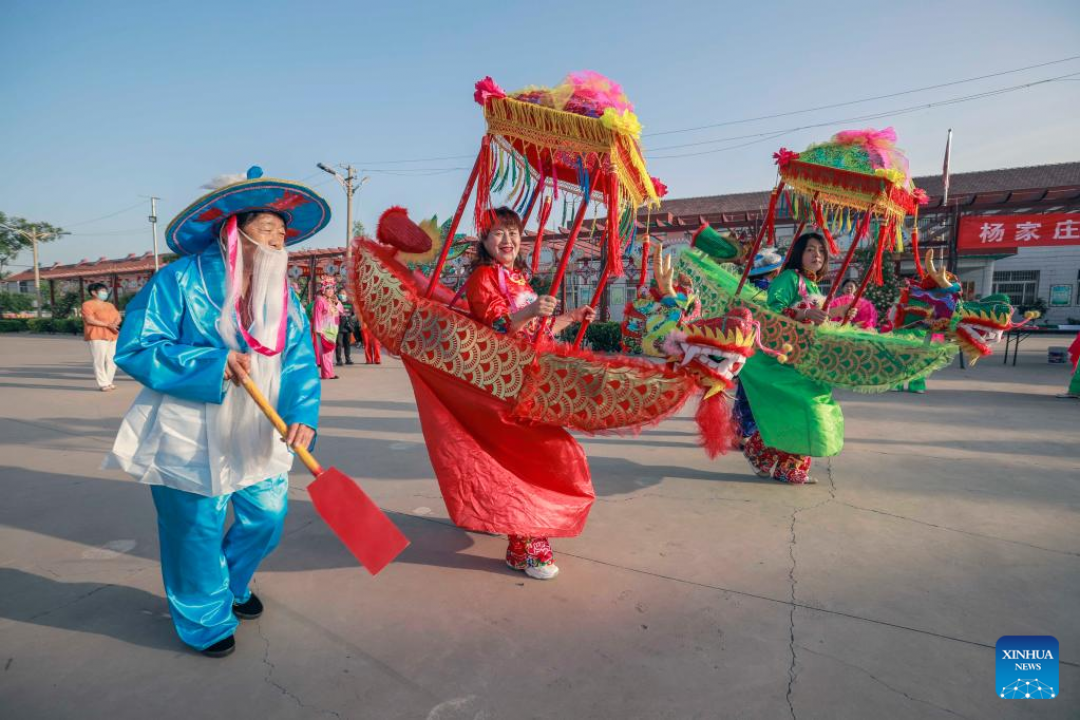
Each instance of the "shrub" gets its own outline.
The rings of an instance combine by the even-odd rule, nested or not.
[[[56,332],[65,334],[80,335],[83,333],[83,322],[81,318],[66,318],[53,321],[55,322]]]
[[[616,353],[620,352],[621,342],[621,328],[619,322],[595,322],[590,324],[586,331],[585,339],[583,344],[593,350],[601,352]],[[573,343],[577,336],[579,324],[573,323],[561,332],[558,339],[567,343]]]
[[[51,318],[32,318],[27,321],[29,331],[35,333],[55,333],[55,321]]]
[[[29,320],[24,318],[18,318],[14,319],[0,319],[0,333],[6,333],[25,332],[29,330]]]

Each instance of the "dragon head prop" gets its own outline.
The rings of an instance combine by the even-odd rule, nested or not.
[[[997,294],[975,301],[960,301],[962,290],[956,276],[944,269],[935,268],[932,250],[927,250],[925,264],[928,269],[922,280],[905,288],[891,316],[894,329],[915,328],[947,334],[954,339],[970,364],[992,353],[992,346],[1001,340],[1005,332],[1038,317],[1038,313],[1027,313],[1024,321],[1017,323],[1012,322],[1014,310],[1007,295]]]
[[[692,372],[706,390],[706,399],[717,393],[732,387],[736,377],[749,357],[754,354],[756,347],[757,328],[749,311],[744,308],[734,308],[721,317],[703,319],[690,323],[670,332],[664,340],[663,347],[669,359]]]
[[[1039,317],[1039,312],[1029,311],[1022,322],[1012,322],[1014,310],[1006,294],[994,294],[975,301],[961,302],[954,319],[955,324],[951,329],[966,359],[972,365],[979,359],[992,353],[992,346],[1001,340],[1004,333]]]
[[[895,329],[919,328],[939,332],[947,331],[956,314],[962,290],[961,286],[955,275],[943,268],[939,269],[935,267],[932,250],[928,250],[926,254],[927,272],[919,282],[910,284],[902,290],[898,303],[893,308],[890,319]]]

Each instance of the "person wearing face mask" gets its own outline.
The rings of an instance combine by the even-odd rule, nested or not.
[[[109,293],[107,286],[102,283],[92,283],[87,290],[91,298],[83,303],[81,308],[84,330],[84,338],[90,345],[96,381],[100,390],[106,392],[116,389],[113,383],[116,367],[114,359],[121,319],[118,309],[108,301]]]
[[[259,564],[279,543],[287,505],[288,473],[294,459],[290,447],[309,447],[314,441],[320,402],[320,387],[309,327],[298,298],[287,286],[288,246],[310,238],[330,221],[329,205],[310,189],[289,181],[263,178],[260,168],[252,168],[245,179],[219,177],[210,191],[178,215],[166,229],[166,242],[181,258],[162,268],[129,304],[117,348],[115,363],[145,386],[124,419],[107,462],[149,485],[157,513],[163,582],[175,629],[183,642],[210,657],[220,657],[233,652],[238,618],[258,618],[264,607],[248,586]],[[287,424],[287,439],[283,440],[240,384],[249,375]],[[234,520],[226,533],[225,522],[231,504]]]
[[[323,276],[320,282],[320,292],[315,301],[312,310],[312,328],[320,376],[323,379],[339,379],[334,369],[335,351],[338,344],[339,320],[343,312],[342,303],[338,300],[337,283],[333,277]]]
[[[348,303],[348,295],[342,290],[338,294],[338,299],[344,309],[339,318],[339,331],[335,351],[335,364],[340,365],[352,365],[351,354],[354,333],[356,329],[356,317],[352,305]]]
[[[756,353],[746,363],[740,376],[757,428],[744,445],[744,453],[756,474],[791,484],[804,484],[817,482],[809,473],[812,458],[838,455],[843,445],[844,422],[840,406],[833,400],[830,386],[807,378],[767,353]],[[820,324],[829,319],[817,284],[829,269],[828,251],[823,236],[816,232],[807,232],[796,239],[782,271],[769,285],[766,306],[799,322]]]

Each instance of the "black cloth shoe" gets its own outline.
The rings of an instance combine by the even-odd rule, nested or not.
[[[221,640],[206,648],[201,651],[203,655],[214,658],[220,658],[225,657],[234,652],[236,644],[233,635],[229,635]]]
[[[264,608],[262,603],[253,592],[245,603],[234,603],[233,608],[233,614],[242,619],[256,619],[260,617]]]

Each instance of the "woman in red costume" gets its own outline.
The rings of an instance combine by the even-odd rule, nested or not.
[[[538,296],[531,287],[524,261],[519,257],[522,226],[521,218],[509,208],[502,207],[487,213],[483,225],[474,268],[466,284],[466,296],[473,318],[499,332],[532,340],[548,318],[554,318],[553,323],[547,323],[541,342],[553,342],[554,335],[571,323],[594,319],[595,311],[587,306],[554,317],[557,301],[553,296]],[[531,534],[527,527],[508,529],[509,541],[505,562],[513,569],[525,571],[532,579],[553,579],[558,573],[548,539]],[[506,502],[530,502],[529,498],[507,496]],[[560,470],[549,466],[548,472]],[[518,479],[527,484],[529,479]],[[499,503],[499,498],[488,498]]]

